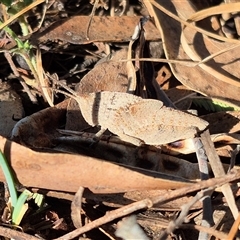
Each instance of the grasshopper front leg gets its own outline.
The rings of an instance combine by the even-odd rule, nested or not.
[[[144,140],[143,142],[141,139],[134,137],[124,134],[118,135],[118,137],[123,141],[128,142],[136,146],[140,146],[144,144]]]

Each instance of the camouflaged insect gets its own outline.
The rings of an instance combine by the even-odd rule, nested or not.
[[[102,91],[104,92],[91,93],[78,96],[75,95],[74,97],[78,103],[83,116],[87,123],[92,126],[100,125],[102,130],[108,130],[117,135],[124,141],[126,141],[138,146],[142,144],[159,145],[170,143],[182,139],[193,138],[198,131],[203,131],[208,125],[209,123],[196,116],[177,110],[163,106],[162,101],[150,99],[146,99],[127,93]]]

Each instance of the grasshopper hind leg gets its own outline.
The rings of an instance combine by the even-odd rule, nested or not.
[[[146,143],[142,140],[138,138],[130,136],[125,134],[120,134],[122,135],[118,135],[119,139],[121,139],[123,141],[128,142],[136,146],[140,146]]]
[[[116,136],[121,140],[132,144],[136,146],[140,146],[144,144],[144,140],[143,142],[141,139],[127,135],[123,133],[120,134]],[[98,143],[98,142],[101,138],[101,137],[107,129],[103,128],[102,129],[98,131],[95,135],[93,139],[94,142],[93,145],[97,143]],[[112,131],[109,128],[110,132]]]

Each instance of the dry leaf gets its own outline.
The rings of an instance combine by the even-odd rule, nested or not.
[[[209,122],[209,130],[211,134],[224,133],[234,133],[240,131],[240,111],[228,111],[226,112],[219,112],[213,113],[206,115],[202,116],[203,119]]]
[[[215,177],[226,176],[226,174],[223,166],[218,155],[217,154],[215,150],[213,142],[212,142],[210,137],[209,130],[207,130],[201,134],[201,140],[207,157],[210,163],[213,172]],[[229,207],[235,219],[238,217],[238,207],[237,207],[233,192],[231,188],[230,184],[226,184],[222,186],[221,185],[221,190],[225,197]]]
[[[29,149],[14,142],[12,142],[0,136],[0,149],[5,155],[7,159],[11,160],[11,166],[21,184],[25,186],[29,186],[68,192],[76,192],[80,186],[87,188],[96,193],[111,193],[124,192],[132,190],[146,190],[179,188],[185,186],[191,186],[192,183],[182,178],[136,168],[124,167],[86,156],[57,153],[37,152]],[[1,181],[5,180],[3,173],[1,171],[0,176]]]
[[[101,159],[105,159],[109,161],[123,164],[142,168],[159,172],[173,175],[185,178],[191,180],[195,180],[199,178],[199,171],[198,164],[189,162],[183,159],[167,155],[160,152],[158,148],[151,146],[145,145],[137,148],[130,144],[125,143],[113,137],[106,136],[102,136],[98,143],[94,148],[94,151],[92,151],[91,145],[94,134],[86,133],[81,133],[79,137],[75,136],[67,137],[61,137],[56,139],[57,142],[66,145],[64,146],[68,145],[77,150],[73,153],[84,154]],[[71,151],[66,148],[62,150],[67,152]],[[162,146],[161,149],[166,150],[166,146]],[[195,148],[191,148],[191,152],[193,152]],[[167,149],[171,149],[170,147]]]
[[[73,199],[71,203],[71,218],[75,227],[75,228],[79,228],[83,226],[81,216],[82,204],[82,200],[84,189],[83,187],[79,187],[78,191],[75,194]]]
[[[52,41],[59,40],[75,44],[85,44],[98,41],[111,42],[125,42],[130,40],[136,25],[139,23],[140,16],[129,17],[127,16],[116,17],[104,16],[93,16],[89,30],[89,39],[87,39],[86,34],[89,22],[90,16],[75,16],[69,19],[58,21],[53,24],[48,28],[38,35],[34,35],[34,39],[31,40],[37,43],[50,40]],[[146,36],[147,40],[159,40],[161,37],[157,29],[152,22],[148,22],[145,26]]]
[[[210,71],[209,68],[205,69],[202,68],[203,64],[193,67],[194,66],[189,67],[185,65],[175,64],[170,64],[173,73],[180,82],[191,89],[198,92],[211,97],[216,97],[225,98],[233,102],[240,101],[240,85],[233,76],[229,77],[229,73],[225,74],[227,70],[221,69],[221,73],[216,74],[216,72]],[[175,20],[151,5],[148,1],[144,1],[150,13],[154,17],[157,27],[158,27],[163,39],[165,54],[168,59],[189,60],[191,59],[183,49],[181,39],[182,28],[181,23]],[[176,16],[177,14],[181,19],[186,20],[191,17],[191,15],[195,13],[192,3],[188,1],[159,1],[153,2],[154,6],[158,3],[164,8],[168,10]],[[210,39],[206,37],[202,38],[202,34],[195,34],[195,31],[191,28],[188,32],[187,39],[194,39],[194,45],[201,54],[207,53],[209,51],[205,51],[199,46],[204,46],[205,43],[200,41],[203,39],[210,43]],[[218,63],[223,64],[225,69],[230,62],[224,62],[225,57],[221,55],[218,58]],[[211,45],[217,43],[217,47],[221,49],[225,47],[220,42],[212,41]],[[239,69],[234,66],[236,76],[238,76]],[[237,52],[236,50],[234,55],[229,57],[233,60],[238,58],[233,58]],[[220,65],[217,70],[222,66]],[[219,58],[223,58],[220,61]]]
[[[136,149],[136,147],[130,144],[125,143],[114,137],[102,136],[98,143],[94,147],[94,152],[91,146],[94,134],[88,133],[81,133],[77,136],[59,136],[61,133],[66,134],[74,134],[71,132],[57,132],[56,129],[59,123],[63,122],[65,118],[65,110],[64,105],[66,108],[67,101],[56,108],[48,108],[34,114],[20,121],[16,126],[13,132],[14,140],[21,142],[21,144],[36,148],[47,147],[52,147],[54,144],[57,151],[72,152],[78,154],[82,154],[97,158],[104,159],[110,161],[155,171],[170,174],[188,179],[195,180],[198,178],[198,168],[197,164],[193,164],[182,159],[167,156],[160,153],[159,149],[152,146],[143,146]]]
[[[66,105],[68,104],[68,100],[67,100],[59,104],[54,107],[50,107],[31,115],[24,118],[17,122],[12,131],[11,139],[25,145],[38,148],[45,147],[52,147],[52,139],[60,134],[55,131],[65,121],[66,109]]]

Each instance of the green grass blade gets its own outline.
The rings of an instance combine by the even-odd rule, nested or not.
[[[0,165],[4,175],[9,189],[11,200],[11,204],[13,209],[14,209],[17,203],[17,192],[15,186],[13,177],[7,161],[5,157],[1,151],[0,149]]]
[[[28,198],[32,197],[33,193],[26,189],[20,194],[20,195],[17,201],[17,203],[13,211],[12,218],[12,223],[15,225],[19,225],[24,215],[28,208],[28,205],[26,204],[25,203]]]
[[[35,203],[38,207],[41,207],[43,205],[44,197],[43,195],[38,193],[34,193],[32,198],[34,199]]]
[[[208,111],[214,112],[225,111],[239,111],[240,109],[240,107],[235,104],[232,103],[225,100],[216,98],[200,97],[192,97],[192,100],[195,105],[199,107],[205,108]]]

